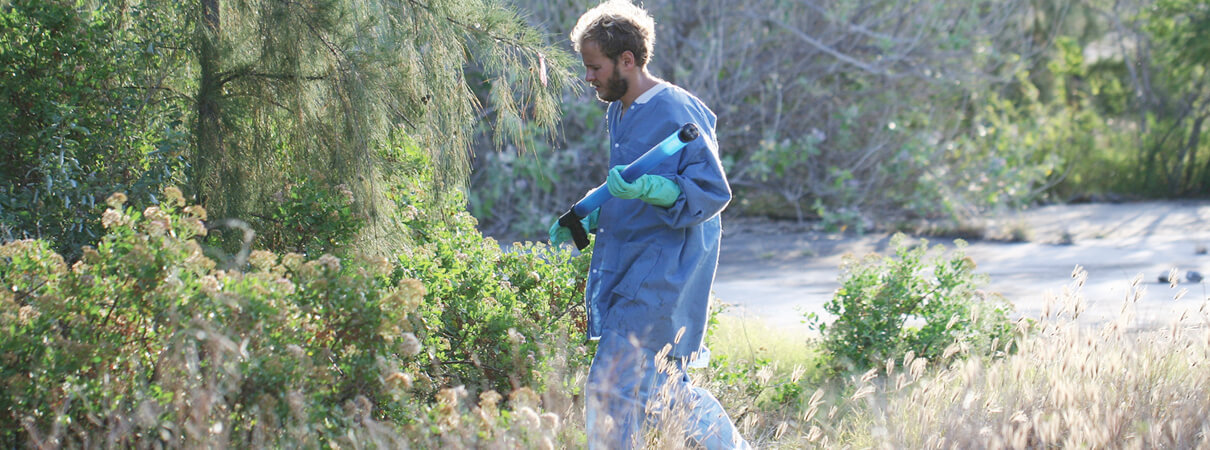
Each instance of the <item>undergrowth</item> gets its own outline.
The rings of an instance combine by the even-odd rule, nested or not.
[[[473,231],[473,218],[456,214],[439,220],[412,216],[411,228],[427,242],[393,259],[252,251],[238,268],[206,256],[200,239],[207,234],[205,209],[185,203],[178,190],[168,188],[160,205],[135,210],[117,193],[101,218],[106,234],[70,265],[44,241],[20,240],[0,245],[0,439],[6,447],[246,447],[584,448],[582,387],[592,348],[582,342],[581,278],[583,258],[538,244],[522,244],[507,252]],[[1129,313],[1098,330],[1079,323],[1081,271],[1052,315],[1017,322],[1004,340],[965,325],[973,309],[941,309],[952,315],[938,330],[945,348],[887,345],[860,370],[837,370],[828,333],[840,326],[841,315],[819,336],[793,336],[750,322],[717,315],[709,339],[714,355],[709,368],[690,372],[696,383],[716,394],[749,442],[760,448],[1197,448],[1207,446],[1210,368],[1210,308],[1204,307],[1164,330],[1137,330]],[[926,292],[930,301],[946,298],[937,293],[975,293],[970,263],[957,252],[936,259],[931,270],[923,270],[924,246],[897,246],[897,257],[849,267],[850,273],[909,274],[911,280],[884,280],[852,292]],[[683,418],[673,407],[646,437],[651,448],[685,448]],[[903,324],[898,332],[917,337],[933,320]],[[966,338],[985,339],[986,345],[964,344]],[[894,291],[886,286],[917,286]]]

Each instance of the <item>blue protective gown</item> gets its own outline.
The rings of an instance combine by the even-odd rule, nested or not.
[[[610,142],[610,166],[630,163],[686,123],[693,122],[700,128],[702,136],[649,172],[674,180],[683,191],[674,204],[667,208],[651,205],[639,200],[612,199],[601,206],[596,233],[596,242],[586,289],[589,338],[598,338],[605,332],[635,337],[642,347],[658,353],[666,344],[673,344],[669,357],[687,357],[700,349],[705,332],[710,292],[718,261],[721,232],[720,213],[731,200],[731,192],[719,159],[715,130],[716,116],[695,96],[671,84],[663,83],[636,100],[623,115],[621,102],[610,103],[607,112]]]

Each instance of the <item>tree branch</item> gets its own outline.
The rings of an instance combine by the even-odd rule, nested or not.
[[[459,21],[451,17],[440,14],[428,5],[423,3],[418,0],[408,0],[408,2],[433,14],[441,17],[450,23],[465,29],[469,32],[483,35],[487,37],[498,41],[505,42],[517,48],[529,50],[538,54],[538,50],[530,48],[523,43],[511,37],[496,35],[489,32]]]
[[[27,291],[22,292],[18,292],[19,295],[14,299],[14,303],[24,306],[22,302],[25,298],[31,295],[43,286],[49,281],[44,279],[42,282]]]
[[[268,73],[252,71],[244,71],[240,70],[221,77],[218,83],[221,86],[243,77],[253,77],[284,81],[322,81],[330,78],[324,75],[310,75],[306,76],[294,74],[276,73]]]
[[[759,17],[752,13],[748,13],[749,17],[776,25],[806,42],[816,48],[843,62],[861,69],[871,74],[882,75],[894,78],[899,78],[884,68],[877,67],[840,52],[832,47],[779,19],[772,17]]]
[[[157,85],[158,86],[122,86],[123,89],[157,91],[165,91],[191,102],[194,100],[193,97],[184,93],[177,91],[170,87]]]

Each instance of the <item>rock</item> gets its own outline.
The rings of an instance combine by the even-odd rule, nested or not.
[[[1187,281],[1196,283],[1201,281],[1205,278],[1199,271],[1186,271],[1185,278]],[[1174,272],[1162,272],[1158,277],[1158,281],[1162,283],[1169,283],[1174,281],[1170,278],[1170,274],[1174,274]],[[1175,281],[1179,281],[1179,275],[1177,280]]]

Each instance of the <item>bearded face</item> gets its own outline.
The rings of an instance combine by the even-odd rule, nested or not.
[[[616,65],[615,64],[612,74],[607,78],[603,80],[599,80],[594,86],[598,99],[606,103],[620,100],[628,90],[628,81],[622,77]]]
[[[611,102],[619,100],[625,95],[629,88],[628,82],[621,74],[619,68],[620,59],[607,57],[602,53],[598,44],[592,41],[586,41],[581,48],[581,56],[583,60],[585,69],[585,79],[595,90],[598,98],[605,102]]]

